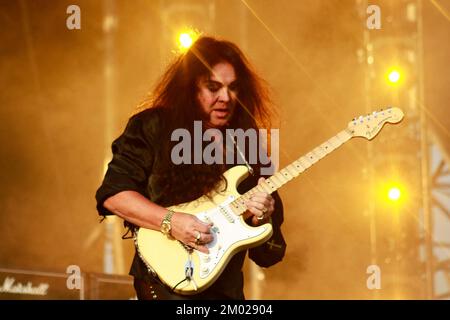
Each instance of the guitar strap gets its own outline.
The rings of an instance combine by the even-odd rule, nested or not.
[[[243,160],[251,175],[253,176],[255,175],[254,172],[253,168],[252,168],[246,159],[245,156],[239,147],[234,138],[236,137],[232,136],[231,135],[227,130],[227,134],[229,135],[233,142],[239,154],[241,159]]]

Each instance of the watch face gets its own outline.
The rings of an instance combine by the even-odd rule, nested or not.
[[[161,227],[161,231],[166,234],[167,233],[169,232],[171,228],[170,223],[166,222],[163,222]]]

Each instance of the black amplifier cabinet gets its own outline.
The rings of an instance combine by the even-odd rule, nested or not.
[[[75,278],[75,273],[67,272],[58,272],[38,271],[0,268],[0,300],[125,300],[136,299],[136,295],[134,290],[132,277],[123,275],[113,275],[97,273],[90,273],[78,272]]]
[[[65,273],[11,269],[0,268],[0,300],[80,300],[85,299],[85,274],[81,273],[76,282],[72,282],[68,281],[69,274]]]
[[[136,300],[136,294],[133,285],[133,278],[130,276],[117,275],[113,275],[93,273],[88,273],[88,283],[89,281],[88,292],[89,290],[88,298],[94,300]]]

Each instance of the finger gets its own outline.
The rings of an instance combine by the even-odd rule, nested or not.
[[[202,234],[201,238],[201,242],[202,244],[206,244],[212,242],[214,238],[215,237],[211,234]]]
[[[203,245],[198,245],[200,246],[197,246],[196,250],[197,250],[206,254],[209,254],[209,251],[207,247]]]
[[[262,177],[258,179],[258,184],[260,184],[264,183],[265,179],[266,178],[262,178]]]
[[[262,212],[266,207],[267,210],[268,202],[267,204],[263,202],[255,201],[249,201],[245,203],[247,204],[246,205],[249,210],[252,208],[255,208]]]
[[[209,254],[209,251],[207,247],[203,245],[196,244],[192,242],[188,245],[191,247],[196,250],[197,250],[206,254]]]
[[[268,199],[272,198],[272,196],[266,192],[256,192],[251,195],[252,199],[253,197],[264,198]]]
[[[263,203],[267,205],[269,205],[272,199],[273,199],[270,195],[262,193],[258,193],[260,194],[254,194],[250,199],[251,201],[255,201]]]
[[[210,228],[213,226],[213,223],[209,222],[205,222],[197,218],[196,217],[196,221],[195,225],[196,229],[197,230],[204,233],[209,233]]]
[[[199,232],[207,234],[211,233],[211,231],[210,230],[213,224],[212,223],[208,223],[206,224],[202,222],[200,222],[195,225],[195,230],[199,231]]]
[[[268,210],[269,211],[273,211],[275,207],[274,204],[274,202],[273,201],[269,201],[269,202],[266,206],[266,207]]]
[[[255,216],[260,217],[264,215],[264,213],[262,209],[258,209],[254,207],[250,206],[249,208],[248,206],[248,211],[249,211]]]
[[[270,202],[272,207],[273,206],[274,208],[275,204],[275,199],[271,197]]]
[[[213,242],[214,236],[210,233],[204,233],[197,231],[196,231],[193,236],[193,240],[190,242],[198,245],[210,243],[212,240]]]

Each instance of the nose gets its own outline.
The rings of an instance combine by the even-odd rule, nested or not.
[[[224,86],[224,87],[221,88],[219,94],[219,101],[222,102],[228,102],[230,99],[230,94],[228,88]]]

